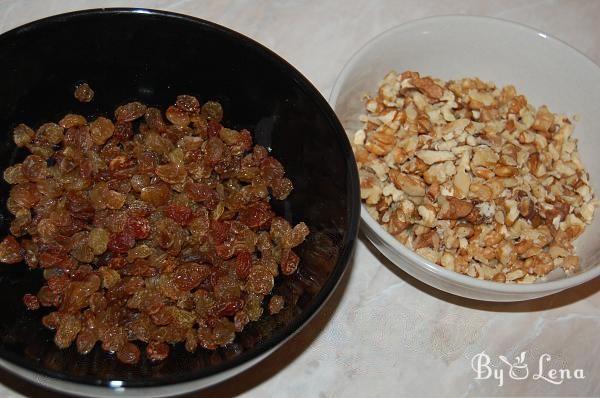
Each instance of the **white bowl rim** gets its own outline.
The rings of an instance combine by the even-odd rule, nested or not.
[[[502,294],[520,293],[525,294],[564,290],[584,283],[600,275],[600,266],[597,264],[580,273],[557,280],[549,281],[541,281],[530,284],[507,284],[477,279],[472,277],[448,270],[422,257],[399,242],[368,214],[365,204],[361,202],[361,220],[389,246],[395,250],[401,257],[406,257],[423,268],[427,272],[436,277],[448,280],[452,283]],[[353,54],[343,67],[335,82],[329,97],[329,104],[334,108],[340,93],[340,85],[345,79],[351,67],[372,44],[387,36],[403,30],[411,29],[423,23],[432,22],[456,21],[461,20],[465,22],[474,21],[482,21],[516,28],[528,34],[534,34],[573,51],[581,60],[590,64],[600,73],[600,66],[593,61],[582,52],[563,41],[538,29],[519,23],[495,17],[470,15],[448,14],[415,19],[392,27],[375,36],[368,41]],[[399,268],[403,268],[386,255]]]

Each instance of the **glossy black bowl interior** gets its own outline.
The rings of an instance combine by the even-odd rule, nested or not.
[[[231,346],[214,352],[205,351],[189,354],[181,346],[163,363],[155,365],[144,362],[134,367],[123,365],[97,347],[89,356],[80,356],[74,349],[60,350],[52,343],[53,333],[41,326],[40,319],[45,311],[27,312],[21,301],[23,293],[36,292],[42,284],[41,270],[28,270],[25,265],[1,266],[0,274],[0,357],[22,367],[65,380],[96,385],[107,385],[112,380],[122,380],[126,387],[162,385],[201,378],[236,366],[254,358],[274,347],[301,327],[320,308],[339,280],[347,264],[357,230],[359,207],[357,175],[352,155],[343,130],[329,106],[312,85],[292,67],[273,53],[244,36],[208,22],[166,12],[115,9],[87,11],[62,15],[35,22],[0,35],[0,130],[4,135],[0,145],[0,170],[22,159],[26,153],[15,148],[10,133],[16,124],[24,122],[35,128],[45,121],[56,120],[70,112],[93,116],[111,113],[117,105],[136,99],[165,109],[181,93],[194,94],[203,101],[213,99],[220,101],[225,109],[225,125],[252,130],[256,142],[272,149],[273,153],[283,164],[296,189],[286,201],[274,203],[277,211],[293,222],[306,221],[313,233],[300,249],[301,269],[297,276],[279,279],[277,290],[295,304],[275,317],[269,317],[247,328]],[[82,105],[73,98],[74,85],[82,81],[88,82],[97,93],[92,103]],[[2,181],[1,234],[6,235],[11,216],[4,208],[9,186]]]

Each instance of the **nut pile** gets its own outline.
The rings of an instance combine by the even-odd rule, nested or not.
[[[592,220],[596,201],[577,151],[577,142],[572,136],[574,126],[566,116],[551,113],[546,106],[535,108],[511,86],[500,88],[475,78],[446,82],[407,71],[401,74],[389,73],[380,84],[377,96],[366,98],[366,114],[359,117],[364,126],[354,134],[353,146],[360,173],[361,195],[371,216],[399,241],[425,258],[448,269],[477,278],[502,282],[530,283],[559,267],[569,274],[579,271],[579,259],[574,253],[573,242]]]
[[[6,206],[15,217],[10,226],[10,234],[0,244],[0,262],[13,264],[25,261],[29,267],[42,269],[46,284],[35,294],[28,294],[22,299],[29,310],[41,307],[57,308],[43,318],[44,325],[56,331],[54,341],[59,348],[66,348],[75,342],[79,353],[89,353],[98,341],[104,350],[115,353],[120,361],[131,364],[139,362],[141,353],[135,341],[145,342],[146,357],[154,362],[166,358],[173,343],[184,342],[187,350],[193,353],[198,347],[212,349],[229,344],[248,323],[259,319],[263,313],[263,300],[271,313],[278,313],[285,304],[283,297],[272,294],[276,276],[294,274],[300,261],[293,249],[304,241],[309,232],[304,222],[292,227],[285,219],[275,216],[268,198],[285,199],[292,190],[292,183],[284,174],[284,168],[263,146],[253,145],[251,132],[231,130],[221,125],[223,111],[220,103],[209,101],[201,106],[196,97],[181,95],[166,111],[166,120],[158,109],[134,102],[117,107],[113,121],[101,116],[90,122],[80,115],[69,114],[57,123],[45,123],[35,131],[21,123],[14,131],[14,143],[31,151],[24,161],[4,170],[4,179],[12,185]],[[91,100],[90,86],[74,94],[78,99]]]

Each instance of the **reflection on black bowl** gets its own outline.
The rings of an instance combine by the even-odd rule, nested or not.
[[[0,365],[25,377],[49,387],[90,396],[108,396],[125,387],[129,395],[148,396],[147,387],[153,387],[152,396],[180,393],[209,385],[238,373],[262,358],[307,323],[329,296],[344,272],[356,237],[359,212],[358,178],[353,157],[344,132],[330,107],[313,86],[296,70],[276,55],[250,39],[212,23],[185,16],[156,11],[123,9],[85,11],[57,16],[35,22],[0,35],[0,74],[3,80],[0,90],[0,130],[6,134],[0,145],[0,169],[24,158],[24,154],[16,150],[8,134],[17,123],[25,122],[35,127],[45,120],[57,120],[68,111],[89,116],[111,113],[115,106],[134,99],[163,108],[182,93],[195,95],[202,100],[216,99],[224,105],[226,125],[250,129],[257,143],[271,148],[275,156],[283,163],[296,188],[287,200],[273,204],[276,210],[294,223],[305,221],[313,232],[300,248],[301,270],[297,275],[280,279],[277,289],[291,305],[277,316],[265,318],[249,327],[228,347],[214,351],[200,351],[190,355],[181,347],[176,347],[168,360],[156,366],[146,362],[134,367],[123,365],[97,347],[89,356],[81,356],[72,348],[60,350],[52,343],[53,334],[40,324],[43,311],[27,312],[20,299],[24,293],[37,291],[42,283],[41,270],[30,271],[25,265],[0,268]],[[96,91],[95,100],[87,105],[73,99],[74,84],[86,80]],[[2,183],[1,233],[6,234],[11,217],[5,207],[9,185]]]

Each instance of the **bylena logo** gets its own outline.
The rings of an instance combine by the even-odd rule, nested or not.
[[[548,365],[552,358],[550,354],[545,353],[540,356],[535,364],[537,368],[532,367],[531,372],[527,360],[527,352],[523,351],[511,361],[502,355],[499,355],[500,365],[496,366],[491,365],[491,357],[484,351],[473,356],[471,360],[471,366],[476,375],[474,379],[479,380],[493,379],[497,381],[499,387],[504,385],[505,376],[513,380],[524,380],[530,378],[533,380],[539,380],[556,385],[562,384],[565,380],[578,379],[585,379],[585,377],[583,369],[557,369]]]

